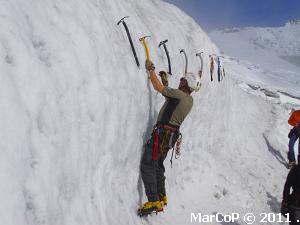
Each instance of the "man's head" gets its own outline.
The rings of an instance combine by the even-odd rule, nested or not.
[[[179,89],[189,94],[193,92],[193,91],[197,92],[200,88],[201,87],[200,78],[194,74],[192,73],[187,73],[186,76],[182,77],[180,80]]]
[[[178,89],[183,91],[186,92],[190,92],[187,82],[187,80],[183,77],[179,79],[181,80],[180,81]]]

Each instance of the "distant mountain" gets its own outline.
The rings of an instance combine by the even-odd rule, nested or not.
[[[291,19],[293,20],[288,20],[286,24],[287,25],[300,25],[300,19]]]

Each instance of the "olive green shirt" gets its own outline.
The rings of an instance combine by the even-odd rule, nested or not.
[[[189,95],[178,89],[168,88],[170,87],[165,87],[162,92],[162,95],[167,98],[159,113],[157,121],[159,123],[166,124],[170,124],[176,126],[180,126],[191,109],[193,105],[193,100],[192,96]]]

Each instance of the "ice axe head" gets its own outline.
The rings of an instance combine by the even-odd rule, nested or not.
[[[140,38],[139,41],[143,41],[147,38],[151,36],[149,36],[144,36]]]
[[[123,22],[125,18],[129,18],[129,16],[126,16],[124,17],[118,21],[117,25],[118,25],[122,22]]]
[[[165,45],[166,42],[168,42],[168,40],[165,40],[160,42],[158,47],[162,46],[160,45]]]
[[[204,52],[202,52],[196,53],[196,56],[202,56],[200,55]]]

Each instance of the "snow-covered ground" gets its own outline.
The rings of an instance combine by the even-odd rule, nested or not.
[[[216,43],[223,53],[230,56],[230,61],[239,66],[242,66],[254,71],[253,76],[249,77],[238,71],[240,77],[245,80],[246,79],[250,82],[254,82],[260,85],[266,85],[270,88],[277,89],[284,92],[288,92],[300,97],[300,72],[300,43],[299,39],[300,31],[300,20],[288,21],[283,27],[271,27],[263,28],[259,27],[235,28],[211,31],[209,35],[214,42]]]
[[[107,1],[103,0],[61,1],[53,0],[37,1],[9,0],[1,2],[0,15],[0,86],[0,149],[0,224],[11,225],[93,225],[146,224],[190,224],[191,213],[244,212],[248,211],[263,212],[279,212],[282,189],[288,171],[285,167],[289,126],[286,121],[291,107],[300,105],[299,100],[290,96],[299,94],[289,77],[260,80],[260,72],[225,56],[226,78],[220,83],[209,81],[209,53],[220,53],[202,29],[188,16],[174,6],[158,0]],[[127,21],[142,66],[145,59],[143,48],[138,40],[141,36],[150,35],[149,44],[151,57],[158,70],[168,68],[164,50],[157,47],[160,41],[168,39],[167,46],[171,57],[173,74],[170,78],[170,86],[176,87],[183,71],[184,61],[179,51],[184,48],[189,57],[189,71],[198,72],[199,62],[195,52],[204,51],[204,72],[201,91],[194,94],[194,107],[181,128],[183,134],[182,155],[179,160],[175,160],[171,169],[167,158],[165,163],[169,204],[164,213],[144,219],[137,217],[136,210],[146,199],[139,171],[139,166],[144,144],[148,138],[164,99],[152,89],[143,67],[137,68],[123,27],[115,25],[119,19],[127,15],[131,16]],[[274,87],[270,82],[283,89],[276,89],[277,97],[267,96],[265,87]],[[255,87],[257,79],[261,84],[260,88]]]

